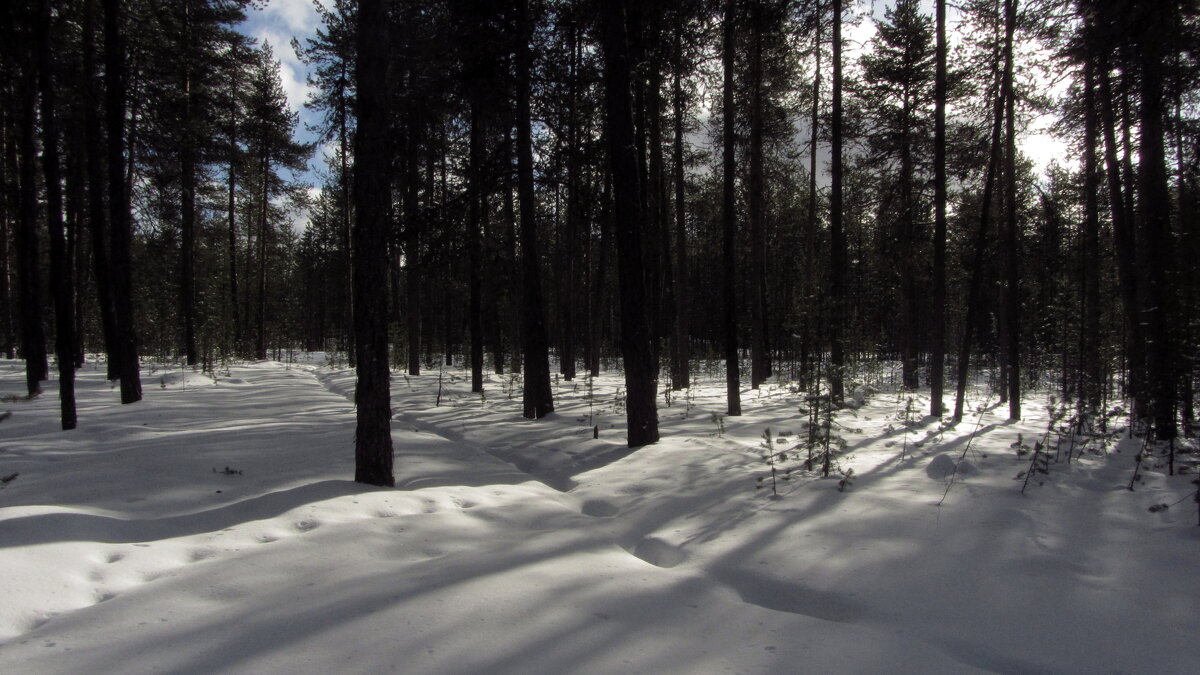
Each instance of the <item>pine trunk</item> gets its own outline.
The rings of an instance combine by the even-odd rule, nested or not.
[[[63,430],[73,430],[77,424],[75,393],[75,353],[73,291],[73,271],[71,261],[68,256],[63,217],[63,199],[59,153],[59,139],[55,84],[52,76],[53,64],[51,55],[55,52],[51,38],[51,0],[42,0],[36,25],[38,49],[37,68],[41,94],[42,144],[42,165],[45,183],[46,215],[50,244],[50,268],[55,310],[55,349],[59,375],[61,424]]]
[[[639,164],[635,149],[631,86],[631,72],[625,23],[625,0],[619,0],[605,4],[603,24],[607,133],[611,165],[617,241],[618,279],[620,288],[621,342],[625,371],[629,448],[655,443],[659,439],[658,422],[655,401],[655,373],[650,328],[647,314],[645,282],[642,265],[642,236],[644,214],[637,199]]]
[[[108,167],[110,243],[115,342],[117,347],[121,402],[126,405],[142,399],[137,340],[133,312],[131,257],[132,228],[125,157],[125,106],[127,91],[122,0],[104,0],[106,103],[108,146]]]
[[[736,247],[735,176],[736,168],[735,155],[734,80],[735,16],[736,7],[735,0],[726,0],[724,12],[722,57],[724,81],[723,86],[723,202],[722,213],[723,255],[722,292],[724,308],[724,347],[726,366],[727,414],[733,416],[741,416],[739,355],[738,348],[736,294]]]
[[[531,56],[529,43],[532,38],[532,28],[527,0],[518,0],[518,41],[516,59],[518,182],[520,209],[520,232],[523,275],[522,332],[524,370],[523,415],[528,418],[538,419],[554,411],[548,359],[548,343],[545,323],[541,284],[539,241],[535,213],[530,101]]]
[[[846,321],[844,316],[846,243],[843,220],[843,157],[842,138],[843,114],[842,91],[842,0],[833,0],[833,93],[831,129],[832,152],[831,167],[831,218],[830,231],[831,245],[829,321],[830,341],[830,395],[834,404],[841,404],[844,399],[844,371],[843,334]]]
[[[378,291],[386,284],[390,194],[387,103],[387,67],[389,56],[387,3],[383,0],[359,0],[357,19],[358,53],[356,64],[357,110],[358,125],[355,134],[355,167],[354,196],[356,217],[353,237],[353,295],[358,312],[354,312],[357,379],[355,393],[357,420],[355,440],[355,482],[385,486],[394,486],[386,296]]]
[[[935,178],[934,190],[935,216],[933,274],[930,381],[931,389],[930,415],[941,417],[945,407],[943,403],[945,348],[945,297],[946,293],[945,264],[947,230],[946,151],[945,124],[946,90],[946,58],[947,54],[945,0],[936,0],[935,126],[934,150]]]

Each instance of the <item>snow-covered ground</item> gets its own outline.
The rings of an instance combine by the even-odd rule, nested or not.
[[[743,395],[745,416],[721,419],[724,377],[715,371],[659,409],[663,441],[632,453],[625,448],[618,375],[555,384],[558,412],[538,422],[521,419],[519,382],[492,375],[483,398],[469,393],[469,375],[457,368],[392,379],[397,488],[379,489],[353,484],[353,372],[325,367],[318,358],[298,365],[267,362],[235,366],[215,377],[171,368],[144,371],[145,401],[126,407],[95,365],[79,373],[79,430],[58,431],[56,383],[39,399],[0,402],[0,479],[16,475],[0,487],[0,673],[331,672],[479,673],[746,673],[812,672],[1195,673],[1200,667],[1196,627],[1200,604],[1200,537],[1190,472],[1172,477],[1151,461],[1131,492],[1136,440],[1060,458],[1019,493],[1031,456],[1012,447],[1019,437],[1030,447],[1046,433],[1045,403],[1028,401],[1026,419],[1014,424],[981,393],[957,428],[921,416],[928,402],[919,395],[905,424],[906,396],[882,391],[837,416],[847,447],[830,479],[798,471],[776,499],[755,485],[766,470],[758,444],[767,427],[789,448],[803,436],[804,396],[779,383]],[[21,363],[0,360],[0,395],[23,392]],[[853,468],[853,483],[839,491],[839,478]]]

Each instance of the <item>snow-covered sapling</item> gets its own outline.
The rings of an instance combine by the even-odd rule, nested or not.
[[[716,435],[719,437],[723,436],[725,430],[724,421],[724,415],[715,411],[711,412],[711,419],[716,428]]]
[[[769,477],[773,498],[779,498],[778,481],[789,481],[791,476],[791,469],[782,466],[788,459],[788,450],[776,450],[777,441],[783,441],[783,439],[772,439],[771,432],[768,427],[763,433],[758,447],[762,450],[762,459],[768,466],[769,474],[758,477],[756,481],[756,489],[762,488]]]
[[[851,468],[846,470],[842,477],[838,483],[838,488],[839,492],[843,492],[852,485],[855,477],[855,471]]]

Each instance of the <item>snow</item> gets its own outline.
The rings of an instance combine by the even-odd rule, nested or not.
[[[144,370],[145,401],[125,407],[95,364],[79,372],[79,430],[58,431],[56,383],[32,402],[9,397],[0,407],[14,414],[0,424],[0,477],[19,474],[0,488],[0,673],[114,672],[703,673],[829,672],[1189,673],[1200,658],[1193,620],[1200,602],[1195,560],[1200,551],[1191,473],[1169,477],[1160,461],[1147,462],[1134,491],[1128,490],[1139,442],[1128,439],[1051,465],[1019,493],[1031,455],[1017,456],[1018,433],[1027,446],[1045,433],[1047,412],[1031,399],[1026,419],[1012,423],[981,391],[959,426],[904,413],[906,399],[881,382],[859,389],[858,408],[837,413],[847,447],[835,464],[854,473],[852,485],[840,492],[838,478],[796,471],[775,500],[755,482],[768,471],[758,448],[764,428],[794,444],[803,430],[805,397],[781,382],[743,393],[744,416],[723,418],[723,373],[702,373],[699,385],[659,407],[663,441],[631,453],[626,447],[615,372],[588,382],[555,380],[557,413],[537,422],[520,418],[520,384],[509,376],[489,376],[484,397],[469,393],[469,374],[455,367],[392,378],[397,488],[382,489],[353,484],[353,372],[328,366],[320,355],[305,355],[298,363],[250,362],[207,374],[168,367]],[[18,394],[24,383],[20,362],[0,360],[0,394]]]

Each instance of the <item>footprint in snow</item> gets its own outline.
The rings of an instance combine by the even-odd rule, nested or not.
[[[189,554],[188,561],[193,563],[202,561],[214,557],[217,553],[212,549],[203,548],[201,549],[195,549]]]
[[[118,552],[114,552],[108,554],[104,561],[106,564],[110,564],[118,562],[125,558],[125,554]]]
[[[302,533],[311,531],[320,526],[320,522],[313,520],[302,520],[293,524],[293,526],[297,531]]]

